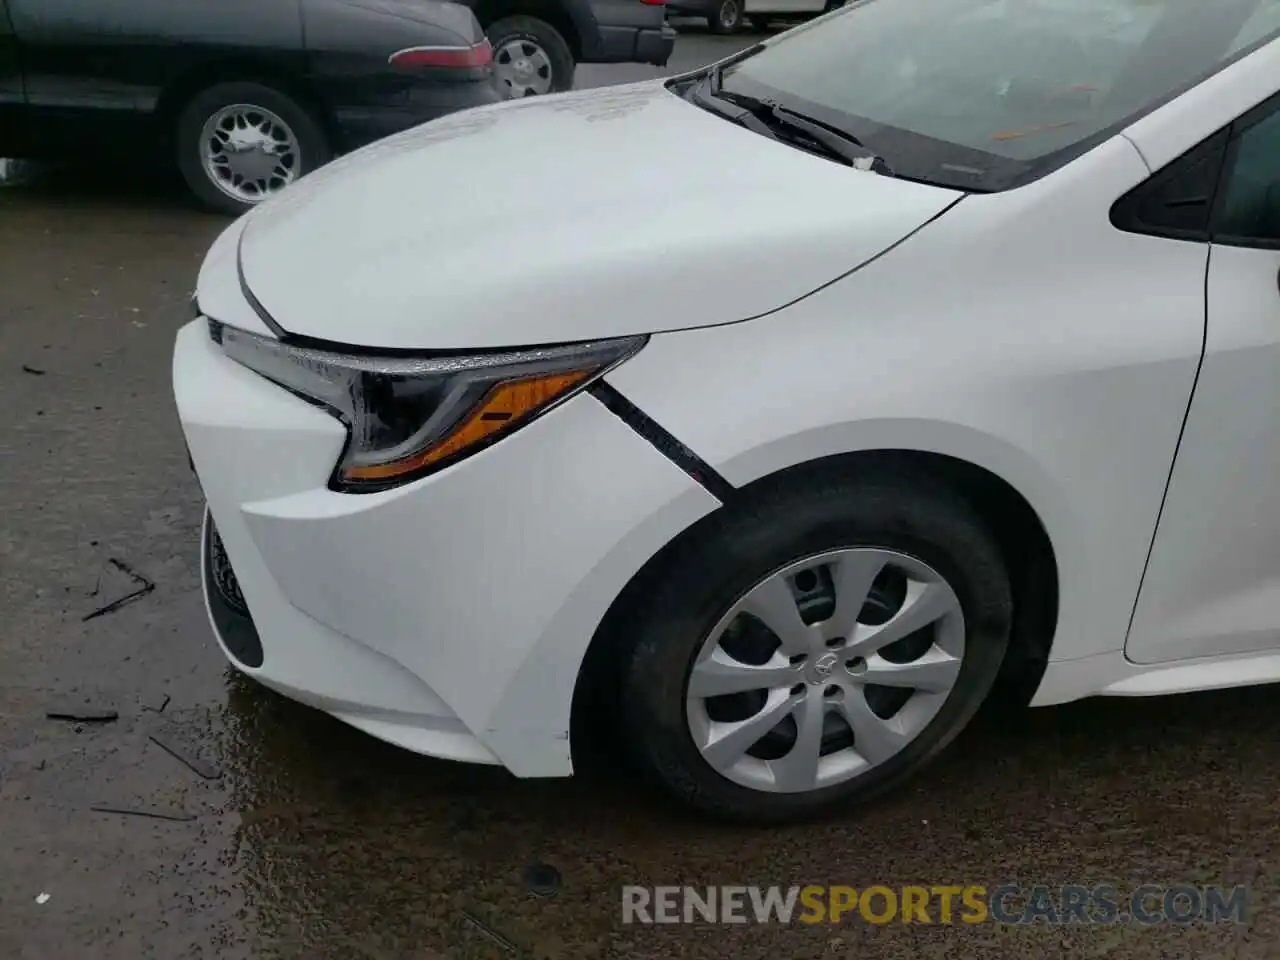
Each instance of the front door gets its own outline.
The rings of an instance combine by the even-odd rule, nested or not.
[[[58,151],[89,144],[131,140],[137,115],[136,91],[124,80],[132,52],[122,42],[124,27],[133,15],[138,0],[124,0],[118,3],[96,3],[83,0],[7,0],[12,25],[21,48],[31,133],[42,151]]]
[[[1239,119],[1232,129],[1217,193],[1209,251],[1206,291],[1207,328],[1205,353],[1127,644],[1129,659],[1146,664],[1198,657],[1253,653],[1280,648],[1280,101],[1280,96]]]

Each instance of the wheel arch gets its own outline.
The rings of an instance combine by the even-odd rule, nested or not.
[[[200,92],[220,83],[235,82],[255,82],[272,87],[296,100],[314,114],[330,143],[336,143],[336,131],[330,115],[317,91],[300,75],[262,58],[235,56],[200,61],[189,66],[166,83],[156,104],[154,115],[157,127],[165,137],[172,139],[183,108]]]
[[[583,29],[579,24],[579,15],[570,7],[552,0],[482,0],[473,8],[476,18],[486,32],[491,24],[506,17],[520,15],[536,18],[547,22],[563,36],[575,61],[580,62],[583,57]]]
[[[817,476],[883,474],[920,477],[943,483],[964,498],[985,522],[996,539],[1009,572],[1014,598],[1013,634],[994,696],[1002,702],[1023,706],[1029,703],[1043,676],[1058,625],[1060,577],[1058,555],[1048,531],[1037,510],[1014,485],[984,466],[948,454],[906,449],[877,449],[835,454],[786,467],[739,486],[729,505],[772,486],[803,483]],[[687,528],[646,561],[610,605],[590,641],[575,683],[571,715],[571,745],[576,769],[584,758],[589,765],[609,748],[601,734],[616,718],[619,655],[626,650],[627,623],[637,616],[647,590],[672,557],[689,539],[697,536],[719,511],[714,511]],[[611,723],[595,722],[603,714]]]

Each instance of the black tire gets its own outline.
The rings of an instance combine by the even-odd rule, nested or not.
[[[712,33],[724,35],[737,33],[742,30],[745,22],[743,6],[745,0],[719,0],[717,7],[708,18],[708,24]]]
[[[551,73],[549,94],[572,90],[576,65],[569,45],[560,32],[546,21],[526,15],[513,15],[497,20],[488,26],[486,33],[494,53],[494,63],[500,89],[505,97],[517,96],[510,83],[502,78],[502,69],[510,51],[503,49],[513,43],[521,41],[542,51],[549,61]]]
[[[217,212],[237,216],[257,205],[232,196],[221,189],[204,167],[202,133],[205,123],[224,107],[240,104],[266,109],[283,121],[298,144],[297,176],[301,176],[328,162],[334,155],[321,125],[311,112],[287,94],[258,82],[235,81],[216,84],[198,93],[188,102],[179,115],[175,132],[175,146],[179,170],[196,198],[206,207]]]
[[[621,720],[642,768],[679,801],[717,817],[745,822],[770,823],[805,819],[865,801],[903,782],[933,758],[963,729],[984,701],[999,671],[1008,644],[1012,607],[1009,580],[998,545],[966,501],[927,477],[897,472],[861,477],[810,476],[805,483],[792,482],[745,494],[743,503],[723,507],[675,548],[633,609],[638,611],[621,665]],[[742,786],[717,773],[699,752],[687,728],[685,697],[689,673],[704,639],[733,602],[764,576],[798,559],[853,545],[892,549],[928,564],[951,584],[965,618],[965,648],[958,679],[936,716],[898,754],[850,780],[804,793],[773,793]]]

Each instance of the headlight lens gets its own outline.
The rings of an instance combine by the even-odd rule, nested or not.
[[[640,337],[470,356],[386,357],[334,352],[289,344],[210,321],[211,335],[228,357],[309,401],[324,407],[348,425],[349,439],[330,486],[350,493],[383,490],[419,478],[480,450],[569,397],[641,348],[648,338]]]

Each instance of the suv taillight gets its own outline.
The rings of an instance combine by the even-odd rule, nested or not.
[[[488,66],[492,63],[492,49],[489,42],[486,38],[473,46],[426,46],[406,48],[393,53],[387,60],[394,68],[405,70],[415,70],[427,68],[466,69]]]

